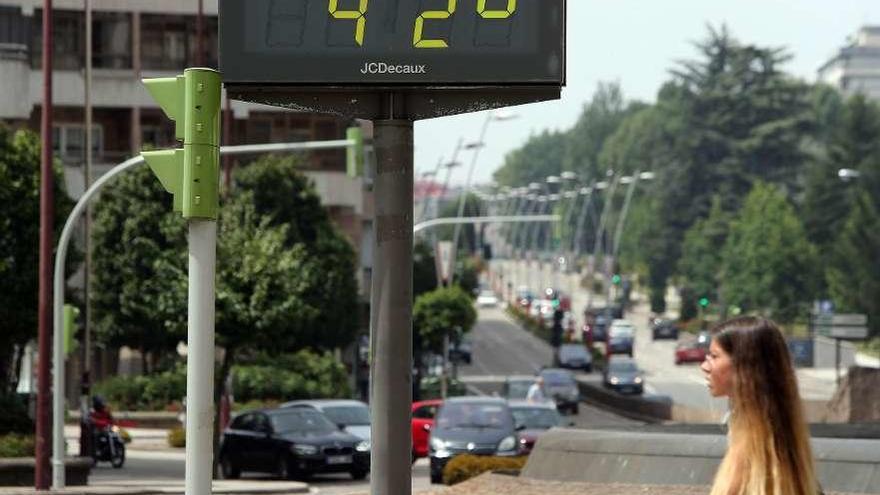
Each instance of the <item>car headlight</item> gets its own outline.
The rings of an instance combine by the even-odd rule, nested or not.
[[[611,377],[610,379],[610,383],[613,384],[618,384],[620,380],[619,379],[618,377]]]
[[[643,380],[641,377],[637,377],[634,379],[634,383],[639,384],[641,384]]]
[[[503,439],[499,444],[497,448],[498,452],[506,452],[514,450],[516,447],[516,438],[513,436],[508,436]]]
[[[317,454],[319,450],[317,446],[305,444],[294,444],[290,449],[295,453],[301,455],[313,455]]]
[[[357,452],[369,452],[371,449],[371,445],[370,441],[365,440],[358,443],[355,448]]]
[[[432,437],[430,441],[430,444],[431,448],[437,451],[445,450],[447,446],[447,442],[446,442],[439,438],[433,437]]]

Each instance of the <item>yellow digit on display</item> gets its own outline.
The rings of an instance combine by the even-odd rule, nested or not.
[[[423,29],[425,20],[439,20],[448,19],[455,12],[457,0],[448,0],[448,6],[446,11],[435,10],[433,11],[425,11],[417,17],[414,25],[413,46],[417,48],[448,48],[447,42],[440,39],[423,39]]]
[[[517,4],[517,0],[507,0],[507,6],[506,10],[487,10],[486,7],[487,0],[477,0],[477,11],[481,17],[488,19],[505,19],[511,16],[516,10]]]
[[[354,39],[359,46],[363,46],[366,20],[365,16],[368,6],[368,0],[359,0],[359,6],[357,11],[351,10],[338,10],[338,4],[339,0],[329,0],[329,14],[335,19],[339,19],[356,20],[356,26]]]

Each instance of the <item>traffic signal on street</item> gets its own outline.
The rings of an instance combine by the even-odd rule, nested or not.
[[[621,282],[621,276],[618,274],[614,274],[612,277],[612,283],[615,285],[619,285]]]
[[[143,79],[145,86],[170,119],[175,122],[175,138],[183,142],[183,148],[144,152],[140,153],[167,191],[173,195],[174,211],[181,212],[184,218],[216,219],[218,214],[220,119],[220,104],[221,84],[220,75],[215,69],[185,69],[183,75],[166,78]]]
[[[347,147],[346,163],[348,176],[354,178],[363,176],[364,160],[363,130],[358,126],[347,128],[346,139],[356,142],[353,146]]]
[[[701,297],[698,302],[700,306],[704,308],[708,306],[710,303],[710,299],[709,301],[708,297],[703,296],[705,297]]]
[[[78,343],[76,339],[76,335],[79,329],[79,324],[78,320],[80,315],[80,309],[70,304],[65,304],[63,307],[63,345],[64,355],[67,356],[78,348]]]

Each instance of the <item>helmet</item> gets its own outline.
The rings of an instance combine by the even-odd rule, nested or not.
[[[103,398],[99,395],[95,395],[92,399],[92,403],[93,409],[98,410],[103,410],[106,406],[106,404]]]

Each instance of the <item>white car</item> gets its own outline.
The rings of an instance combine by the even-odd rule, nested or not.
[[[477,298],[477,305],[481,307],[496,307],[499,301],[497,297],[493,291],[481,291]]]

